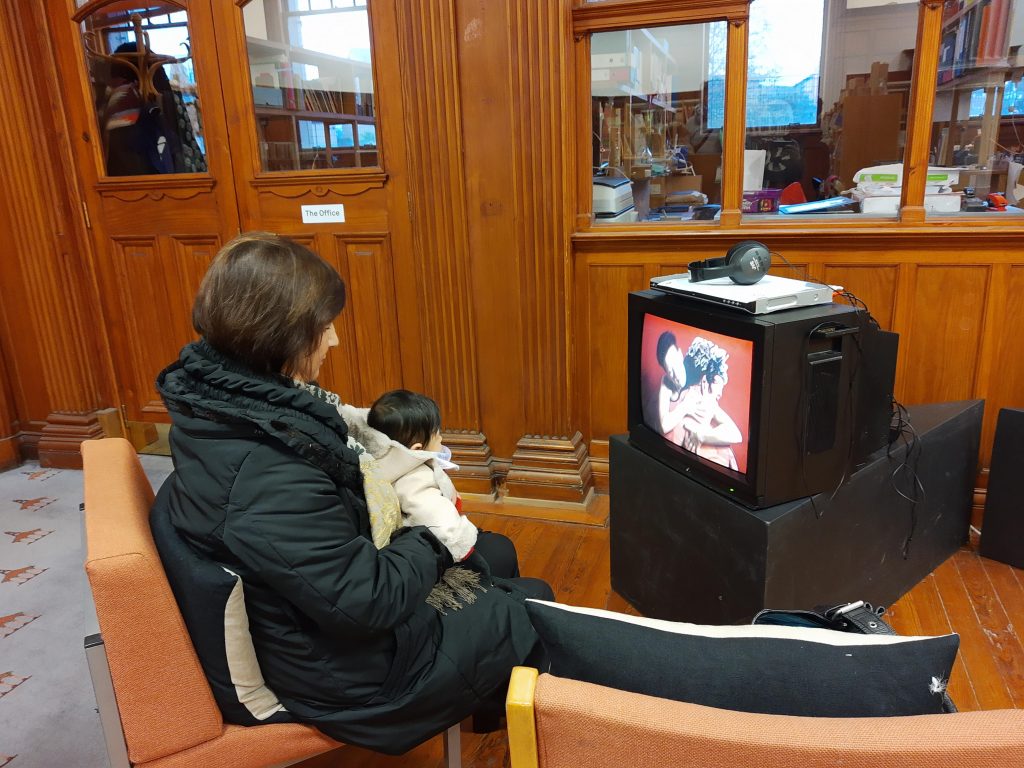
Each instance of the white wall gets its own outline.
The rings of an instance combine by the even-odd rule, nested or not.
[[[826,111],[836,102],[845,83],[847,74],[870,73],[872,63],[878,61],[887,63],[891,69],[900,68],[902,51],[915,48],[917,31],[918,3],[880,5],[862,8],[846,7],[854,0],[829,0],[826,37],[823,56],[822,98]]]
[[[268,39],[268,34],[266,26],[266,19],[264,5],[264,0],[251,0],[248,4],[243,7],[243,15],[245,32],[248,37],[264,39]]]
[[[672,92],[695,91],[702,89],[707,69],[706,24],[697,24],[650,28],[651,34],[659,44],[667,43],[669,52],[674,63],[669,65],[672,76]],[[636,91],[640,93],[653,93],[658,90],[651,76],[650,58],[661,55],[647,36],[637,30],[597,33],[592,38],[592,54],[609,53],[625,53],[628,61],[630,51],[634,45],[639,48],[644,59],[641,65],[641,79]],[[622,92],[618,87],[596,82],[592,86],[592,96],[621,96]]]

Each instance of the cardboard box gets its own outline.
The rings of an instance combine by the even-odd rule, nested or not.
[[[702,191],[703,180],[701,175],[672,174],[672,175],[652,177],[650,181],[650,208],[653,210],[664,205],[666,196],[673,193],[691,190]]]

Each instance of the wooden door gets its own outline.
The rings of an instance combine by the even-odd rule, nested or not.
[[[239,228],[217,56],[212,4],[223,0],[77,0],[57,0],[46,4],[71,132],[71,142],[86,205],[83,212],[92,235],[104,321],[108,329],[122,409],[127,420],[166,421],[166,413],[153,385],[157,372],[176,358],[181,347],[194,337],[190,317],[192,299],[208,263],[224,241],[234,236]]]
[[[348,302],[337,325],[341,348],[329,355],[320,382],[352,403],[369,404],[379,394],[402,383],[415,388],[420,377],[419,344],[399,343],[417,338],[416,287],[409,278],[411,253],[404,147],[401,82],[398,72],[398,38],[393,0],[322,0],[314,4],[274,0],[216,2],[215,19],[241,228],[275,231],[307,244],[335,267],[346,283]]]

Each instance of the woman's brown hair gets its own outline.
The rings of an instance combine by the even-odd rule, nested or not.
[[[214,349],[259,373],[283,373],[289,376],[304,357],[314,351],[322,334],[342,310],[345,303],[345,285],[335,270],[311,250],[287,238],[265,232],[250,232],[238,236],[226,244],[216,256],[203,279],[193,306],[192,319],[194,328]]]

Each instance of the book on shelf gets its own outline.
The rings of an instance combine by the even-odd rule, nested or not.
[[[940,60],[939,83],[943,83],[964,75],[968,70],[981,66],[990,66],[1002,64],[1008,55],[1008,21],[1012,0],[990,0],[983,2],[976,0],[953,0],[944,6],[943,30],[940,45]]]

